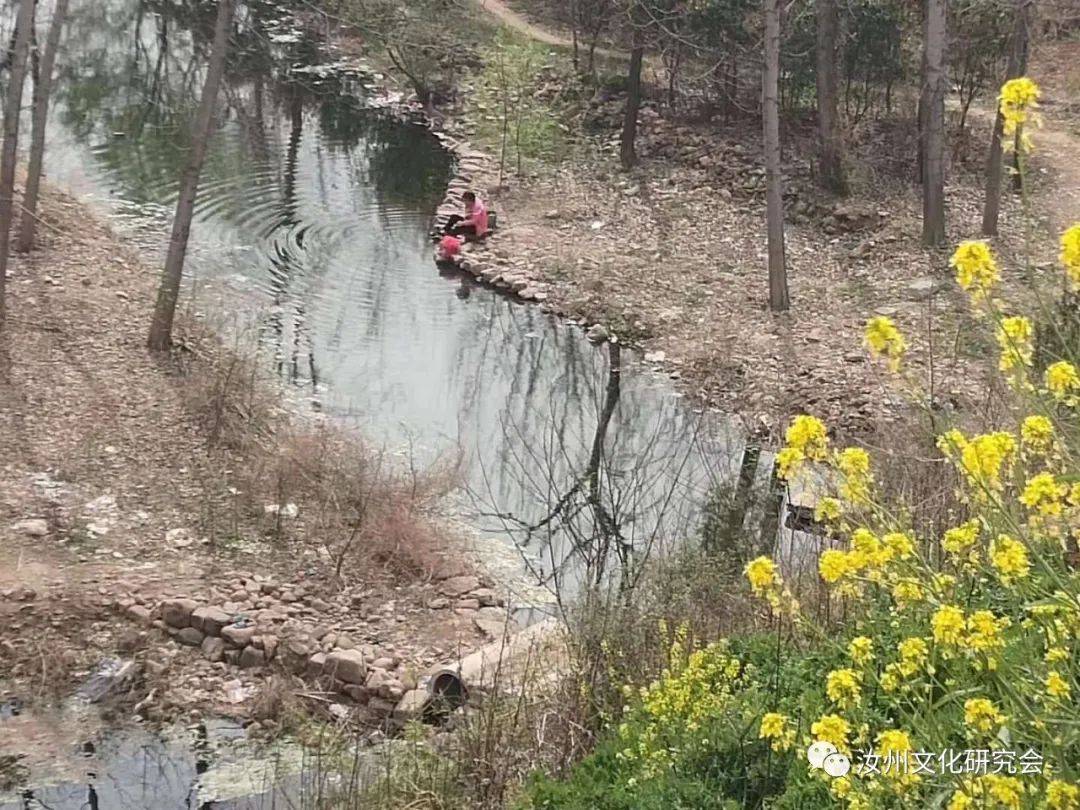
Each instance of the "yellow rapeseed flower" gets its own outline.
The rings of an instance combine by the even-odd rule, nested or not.
[[[846,447],[836,455],[836,466],[843,475],[843,480],[840,486],[840,495],[846,500],[853,503],[862,503],[869,500],[869,491],[872,478],[870,471],[870,456],[864,449],[856,447]]]
[[[962,609],[954,605],[942,605],[934,614],[931,620],[931,625],[934,638],[937,643],[945,645],[954,645],[959,643],[963,638],[964,631],[966,626],[965,617]]]
[[[993,255],[988,244],[982,241],[969,240],[959,243],[950,260],[950,265],[955,269],[957,282],[963,290],[969,293],[973,301],[977,304],[986,300],[1000,277],[1000,273]]]
[[[873,642],[869,637],[863,636],[854,637],[849,643],[848,648],[848,653],[854,664],[858,666],[864,666],[874,659],[873,647]]]
[[[1000,431],[992,433],[975,436],[963,446],[960,455],[960,464],[971,486],[976,488],[983,487],[992,490],[1001,490],[1001,477],[1008,469],[1016,449],[1016,441],[1012,434]]]
[[[811,725],[811,735],[813,739],[832,743],[839,750],[846,753],[850,750],[847,744],[847,739],[850,732],[850,725],[844,718],[836,714],[831,714],[823,716]]]
[[[893,557],[902,560],[907,559],[913,555],[914,551],[914,544],[911,538],[906,534],[899,532],[892,532],[884,535],[882,539],[883,544]]]
[[[1003,134],[1010,139],[1027,124],[1038,123],[1036,110],[1041,91],[1035,82],[1026,76],[1006,81],[1001,88],[999,99],[999,109],[1003,117]],[[1021,149],[1028,152],[1031,148],[1031,141],[1022,135]]]
[[[756,595],[761,595],[775,587],[778,581],[776,566],[773,560],[767,556],[759,556],[746,565],[745,572],[752,589]]]
[[[787,446],[801,450],[807,459],[818,461],[822,461],[826,458],[828,441],[826,427],[820,420],[812,416],[800,414],[793,419],[787,430],[785,435]]]
[[[1069,699],[1071,695],[1071,688],[1069,684],[1057,670],[1049,672],[1045,682],[1047,693],[1053,697],[1065,700]]]
[[[873,357],[886,357],[889,369],[895,373],[899,370],[902,359],[907,347],[905,339],[893,321],[888,316],[876,316],[867,321],[864,334],[864,342]]]
[[[842,708],[849,709],[857,707],[861,702],[861,685],[859,675],[853,670],[845,668],[834,670],[828,673],[826,681],[826,693],[830,700]]]
[[[1080,223],[1075,223],[1062,234],[1060,242],[1061,247],[1060,260],[1064,268],[1073,291],[1080,290]]]
[[[831,584],[841,579],[850,569],[848,553],[835,549],[826,549],[819,557],[819,573],[825,582]]]
[[[987,806],[1009,810],[1020,810],[1024,791],[1022,783],[1017,778],[992,774],[988,774],[979,778],[984,787],[982,792],[993,802]]]
[[[1007,718],[1001,714],[990,700],[985,698],[972,698],[965,701],[964,710],[965,724],[972,730],[983,733],[993,732],[1005,722]]]
[[[1031,365],[1034,348],[1034,329],[1031,320],[1024,316],[1011,316],[1002,319],[995,334],[1001,352],[999,360],[999,369],[1005,372],[1021,370]]]
[[[910,605],[918,603],[922,601],[924,597],[924,592],[921,585],[917,581],[909,579],[904,579],[895,583],[892,590],[892,595],[898,607],[902,609]]]
[[[841,502],[834,497],[826,497],[819,500],[815,507],[814,518],[816,522],[833,522],[839,520],[843,513]]]
[[[1044,472],[1034,476],[1027,481],[1023,491],[1019,497],[1020,502],[1029,509],[1047,517],[1056,517],[1061,515],[1064,507],[1062,501],[1066,496],[1069,490],[1068,486],[1057,482],[1056,477],[1052,473]]]
[[[762,718],[759,731],[759,738],[771,740],[771,748],[775,751],[785,751],[794,743],[795,729],[789,726],[789,718],[785,715],[778,713],[772,712],[765,714]]]
[[[1044,376],[1046,388],[1055,399],[1066,404],[1073,405],[1077,404],[1077,393],[1080,389],[1080,374],[1072,363],[1062,360],[1053,363],[1046,368]]]
[[[990,553],[990,560],[1002,583],[1007,585],[1017,579],[1021,579],[1027,576],[1030,570],[1030,565],[1026,547],[1017,540],[1006,535],[1002,534],[991,544]]]
[[[925,640],[918,637],[909,637],[900,642],[897,647],[900,657],[897,669],[901,675],[910,677],[922,670],[927,660],[929,649]]]
[[[1050,419],[1042,415],[1032,415],[1025,418],[1021,424],[1020,433],[1022,443],[1027,450],[1045,454],[1051,450],[1054,437],[1054,426]]]
[[[946,552],[954,557],[960,557],[968,554],[973,548],[978,540],[980,529],[978,520],[971,520],[959,526],[951,528],[945,531],[942,541],[942,547]]]
[[[1046,805],[1049,810],[1080,810],[1080,788],[1075,784],[1071,784],[1061,780],[1054,779],[1049,782],[1046,791]]]
[[[777,452],[776,459],[777,469],[778,475],[781,479],[788,480],[797,472],[806,458],[805,454],[801,449],[793,447],[784,447]]]

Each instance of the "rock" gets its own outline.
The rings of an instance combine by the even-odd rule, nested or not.
[[[477,629],[484,635],[492,639],[497,639],[502,638],[509,628],[505,622],[486,619],[475,617],[473,622]]]
[[[249,645],[256,632],[256,625],[239,626],[236,624],[231,624],[221,628],[221,637],[230,645],[237,648]]]
[[[449,597],[458,597],[468,593],[480,587],[480,583],[477,577],[469,575],[448,578],[441,582],[439,588],[441,593]]]
[[[223,628],[232,623],[232,616],[221,608],[212,606],[195,608],[191,615],[191,626],[207,635],[219,636]]]
[[[306,672],[310,677],[317,677],[323,674],[326,660],[326,654],[320,652],[312,655],[307,659]]]
[[[488,588],[480,588],[473,591],[470,595],[472,598],[476,599],[481,607],[501,606],[505,601],[492,589]]]
[[[350,697],[354,701],[361,704],[366,704],[369,699],[370,694],[364,685],[350,684],[344,684],[340,691]]]
[[[314,657],[312,653],[318,653],[317,643],[309,637],[300,636],[288,639],[280,646],[278,658],[292,674],[301,675],[307,671],[310,659]]]
[[[504,624],[508,622],[508,613],[504,608],[492,607],[485,607],[478,610],[475,618],[498,622]]]
[[[374,669],[380,669],[388,671],[394,669],[395,665],[396,665],[394,659],[386,656],[381,656],[372,661],[370,666]]]
[[[370,697],[367,702],[367,708],[377,714],[387,716],[392,715],[396,708],[395,702],[379,697]]]
[[[264,650],[258,649],[250,645],[243,649],[239,657],[239,666],[242,668],[253,668],[265,666],[267,660]]]
[[[367,667],[363,653],[358,650],[342,649],[335,649],[326,656],[324,671],[334,677],[351,684],[364,684],[367,678]]]
[[[610,338],[607,328],[600,324],[595,324],[586,331],[586,338],[591,342],[598,343],[606,341]]]
[[[912,280],[906,286],[909,299],[915,301],[922,301],[929,298],[944,287],[948,286],[948,282],[928,276],[924,276]]]
[[[196,647],[200,646],[204,638],[204,634],[200,631],[193,627],[187,627],[180,630],[176,637],[179,642],[184,645]]]
[[[165,536],[166,545],[176,548],[185,548],[194,544],[196,540],[196,536],[192,530],[188,528],[174,528],[166,531]]]
[[[406,692],[397,703],[393,712],[394,718],[401,721],[406,721],[420,718],[430,703],[431,697],[426,689],[413,689]]]
[[[142,605],[136,604],[132,604],[126,608],[125,612],[128,618],[141,624],[149,626],[152,621],[152,615],[149,609]]]
[[[468,598],[464,599],[459,599],[454,608],[458,611],[477,610],[480,606],[479,600],[472,598]]]
[[[190,627],[192,614],[198,605],[193,599],[172,599],[161,603],[161,616],[165,623],[174,628]]]
[[[389,681],[389,677],[384,669],[376,668],[371,668],[364,683],[365,687],[372,692],[377,692],[383,685]]]
[[[201,644],[201,650],[204,657],[208,660],[215,663],[223,660],[225,649],[225,643],[221,638],[210,636],[205,636]]]
[[[34,518],[32,519],[25,519],[11,524],[10,529],[13,533],[33,537],[43,537],[49,534],[49,530],[47,520]]]

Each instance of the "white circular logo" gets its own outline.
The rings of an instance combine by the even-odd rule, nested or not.
[[[816,769],[822,768],[825,760],[829,755],[837,753],[837,747],[829,742],[819,740],[808,747],[807,752],[807,758],[811,766]]]
[[[845,754],[837,752],[838,753],[832,753],[825,757],[822,767],[825,772],[830,776],[836,778],[846,776],[849,772],[851,768],[851,764],[850,760]]]

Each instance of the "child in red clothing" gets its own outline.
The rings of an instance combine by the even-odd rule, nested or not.
[[[458,237],[451,235],[444,235],[439,243],[436,252],[436,261],[440,263],[452,263],[456,261],[460,254],[462,242]]]

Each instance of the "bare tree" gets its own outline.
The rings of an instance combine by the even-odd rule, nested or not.
[[[632,20],[632,47],[628,73],[627,96],[623,123],[620,140],[620,159],[622,167],[628,170],[636,164],[637,158],[635,148],[638,115],[641,99],[641,74],[644,50],[644,30]]]
[[[34,0],[21,0],[17,17],[13,49],[9,54],[10,74],[4,113],[4,130],[2,146],[0,153],[0,329],[2,329],[5,318],[6,305],[5,298],[6,277],[13,209],[14,181],[19,123],[30,38],[33,25]]]
[[[17,247],[20,252],[27,252],[32,248],[35,234],[37,204],[39,194],[45,142],[45,134],[55,58],[68,6],[70,0],[57,0],[40,63],[40,68],[34,86],[32,105],[32,130],[26,189],[24,196]]]
[[[999,108],[995,119],[987,162],[985,188],[985,199],[982,223],[982,233],[989,236],[997,234],[1000,207],[1002,171],[1002,140],[1004,120]],[[1019,77],[1026,71],[1029,46],[1032,0],[1017,0],[1013,34],[1006,72],[1006,80]]]
[[[836,55],[838,24],[836,0],[816,0],[816,76],[819,152],[819,167],[820,181],[823,187],[835,193],[845,193],[846,181],[843,170],[841,144],[838,130],[837,109],[837,93],[838,81]]]
[[[172,228],[169,246],[148,341],[151,351],[165,351],[170,347],[174,315],[180,287],[200,174],[207,150],[219,88],[224,71],[228,41],[233,15],[233,0],[219,0],[212,53],[193,129],[192,147],[188,162],[181,178],[178,201]]]
[[[924,69],[922,93],[924,128],[920,134],[924,151],[922,174],[923,186],[923,243],[929,246],[939,246],[945,242],[945,201],[944,197],[945,147],[944,107],[946,82],[945,51],[947,20],[947,0],[926,0],[924,51]]]
[[[767,227],[768,237],[769,306],[774,311],[785,311],[790,307],[785,258],[779,115],[780,18],[782,0],[764,0],[765,26],[763,85],[763,120],[766,178]]]

